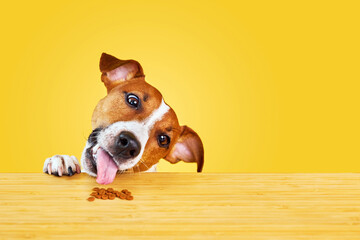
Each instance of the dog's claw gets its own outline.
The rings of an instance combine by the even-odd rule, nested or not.
[[[49,163],[48,166],[48,173],[50,176],[52,171],[51,170],[51,163]]]
[[[70,176],[74,175],[74,172],[73,172],[71,167],[68,167],[68,175]]]
[[[79,175],[81,173],[81,169],[79,165],[76,165],[76,171]]]
[[[58,175],[61,177],[62,176],[63,168],[60,166],[58,169]]]

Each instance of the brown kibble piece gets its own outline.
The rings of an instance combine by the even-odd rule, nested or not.
[[[132,200],[133,200],[134,197],[130,194],[132,193],[126,189],[124,189],[120,191],[118,191],[112,188],[106,188],[108,189],[95,187],[92,190],[94,191],[89,195],[92,196],[87,199],[89,201],[93,201],[96,199],[94,198],[106,200],[108,199],[113,200],[117,197],[121,199]]]
[[[107,195],[103,195],[100,197],[104,200],[107,200],[108,198],[108,196]]]
[[[127,189],[123,189],[125,190],[122,190],[122,193],[126,195],[129,195],[129,191]]]

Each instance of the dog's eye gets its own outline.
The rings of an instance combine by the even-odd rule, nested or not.
[[[134,94],[129,93],[129,94],[126,95],[126,102],[132,107],[138,109],[140,105],[140,101],[139,97]]]
[[[167,147],[169,146],[170,142],[170,137],[168,135],[162,134],[158,136],[158,143],[160,147],[168,148]]]

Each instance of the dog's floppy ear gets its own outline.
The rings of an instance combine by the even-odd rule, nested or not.
[[[106,87],[108,92],[114,87],[118,84],[127,80],[138,77],[144,77],[143,70],[141,66],[137,61],[133,60],[121,60],[111,55],[104,53],[102,53],[99,66],[102,73],[101,79],[104,83]]]
[[[204,161],[204,151],[202,142],[200,138],[197,133],[190,128],[186,126],[181,126],[181,133],[177,141],[170,151],[164,159],[172,163],[176,163],[180,161],[189,162],[197,162],[197,172],[201,172],[203,167]]]

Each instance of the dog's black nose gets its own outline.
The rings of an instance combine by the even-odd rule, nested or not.
[[[140,144],[134,135],[130,132],[124,131],[125,132],[121,132],[116,142],[116,155],[124,159],[127,159],[136,157],[140,152]]]

